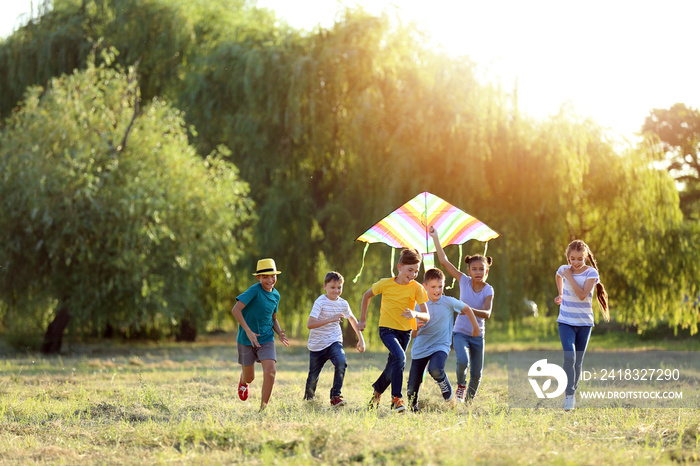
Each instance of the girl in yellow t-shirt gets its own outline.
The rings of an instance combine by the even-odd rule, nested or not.
[[[397,266],[399,274],[393,278],[384,278],[375,283],[363,295],[360,320],[357,325],[361,332],[366,326],[366,318],[369,302],[374,295],[382,294],[379,325],[379,336],[390,352],[385,369],[373,385],[374,393],[369,403],[370,409],[377,407],[382,393],[391,385],[392,402],[391,409],[400,414],[406,410],[402,397],[403,374],[406,360],[406,350],[410,340],[412,328],[415,328],[415,318],[428,322],[430,318],[426,304],[428,299],[424,287],[415,281],[421,264],[421,255],[416,249],[403,249]],[[418,304],[421,312],[413,311]]]

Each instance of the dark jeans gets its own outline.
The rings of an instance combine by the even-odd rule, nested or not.
[[[448,355],[443,351],[438,351],[427,357],[423,358],[413,359],[410,370],[408,382],[407,395],[411,408],[417,407],[418,394],[426,366],[428,367],[428,371],[431,376],[439,385],[445,400],[449,400],[452,396],[452,389],[448,378],[445,372],[445,366]]]
[[[326,361],[330,360],[335,367],[335,372],[332,387],[330,393],[330,397],[340,396],[346,370],[347,366],[345,354],[342,344],[339,342],[335,342],[328,347],[320,351],[310,351],[310,356],[309,373],[307,379],[304,399],[314,399],[318,380],[321,372]]]
[[[559,323],[558,328],[564,354],[563,368],[567,376],[566,395],[574,395],[578,385],[582,370],[582,365],[585,353],[590,336],[592,327],[588,326],[573,326],[563,323]]]
[[[405,331],[383,327],[379,327],[379,334],[382,341],[389,350],[389,354],[385,369],[373,385],[375,391],[381,394],[391,385],[391,391],[392,397],[397,397],[402,398],[402,393],[403,375],[405,367],[406,357],[406,349],[410,341],[411,335],[411,330]]]
[[[484,336],[475,337],[456,332],[453,335],[453,344],[457,360],[456,371],[457,383],[460,385],[466,385],[466,372],[468,367],[470,371],[470,378],[466,396],[468,400],[474,398],[479,386],[482,373],[484,358]]]

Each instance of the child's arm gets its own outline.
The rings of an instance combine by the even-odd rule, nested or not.
[[[357,319],[351,314],[348,319],[350,323],[358,338],[357,348],[360,353],[365,352],[366,347],[365,342],[362,331],[360,331]]]
[[[560,305],[561,305],[563,294],[563,280],[561,276],[557,273],[555,275],[556,284],[558,289],[558,295],[555,299],[555,304]]]
[[[480,317],[486,319],[490,319],[492,312],[492,307],[493,295],[489,295],[491,296],[486,297],[484,303],[484,309],[480,310],[471,308],[475,316]]]
[[[262,346],[258,343],[257,338],[260,334],[253,333],[249,326],[247,324],[242,314],[242,311],[245,306],[245,304],[238,300],[232,309],[233,315],[236,319],[245,332],[253,347],[258,347]]]
[[[466,304],[460,313],[462,315],[467,315],[469,319],[472,324],[473,331],[472,332],[472,336],[477,337],[481,335],[481,331],[477,321],[474,313],[471,307]]]
[[[462,274],[448,259],[440,243],[437,231],[432,225],[429,230],[429,235],[433,238],[437,253],[439,261],[451,276],[457,280],[460,280]]]
[[[408,319],[412,319],[414,318],[424,321],[422,322],[427,322],[431,319],[429,313],[426,303],[421,303],[423,304],[418,305],[421,311],[420,312],[412,310],[413,309],[406,308],[402,314],[402,316]]]
[[[418,335],[418,333],[420,329],[424,326],[425,326],[425,322],[421,320],[417,320],[417,328],[412,330],[411,336],[414,340]]]
[[[272,317],[273,323],[273,330],[279,335],[280,341],[283,345],[287,347],[289,346],[289,342],[287,338],[283,329],[281,329],[279,323],[277,319],[277,313],[273,313]]]
[[[374,295],[371,287],[363,295],[361,307],[361,314],[360,319],[358,323],[358,327],[359,331],[363,331],[366,327],[366,319],[368,308],[369,302]]]
[[[590,278],[585,281],[583,287],[579,286],[574,278],[570,267],[567,267],[563,272],[564,277],[570,284],[574,292],[578,298],[582,301],[586,299],[591,292],[596,283],[596,278]]]
[[[312,316],[309,317],[307,324],[307,328],[310,329],[318,328],[329,323],[342,322],[343,317],[341,315],[335,317],[322,320]]]

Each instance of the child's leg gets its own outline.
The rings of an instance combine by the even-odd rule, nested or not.
[[[276,361],[273,359],[266,359],[261,361],[263,372],[263,381],[261,399],[261,410],[265,408],[269,402],[274,384],[275,379],[276,375]]]
[[[457,361],[456,366],[456,377],[458,385],[466,386],[466,372],[469,365],[469,356],[468,352],[469,344],[467,336],[461,333],[453,333],[453,344],[455,351]]]
[[[562,323],[558,323],[559,334],[564,354],[563,368],[567,376],[567,385],[565,395],[574,395],[575,391],[575,369],[574,369],[576,358],[575,338],[576,339],[575,327]]]
[[[391,387],[392,397],[402,398],[402,392],[403,376],[406,360],[405,351],[410,341],[410,331],[404,331],[382,327],[380,330],[380,337],[390,353],[385,371],[386,373],[388,368],[390,372]]]
[[[448,400],[452,399],[453,393],[452,388],[446,373],[445,372],[445,366],[448,354],[443,351],[437,351],[429,357],[428,371],[431,376],[438,384],[441,390],[444,399]]]
[[[419,358],[414,360],[413,358],[409,374],[407,390],[407,395],[409,402],[409,407],[413,410],[415,410],[417,406],[418,396],[423,374],[426,366],[428,364],[429,358]]]
[[[241,378],[241,382],[245,385],[249,384],[254,380],[255,376],[255,369],[254,365],[250,365],[248,366],[241,366],[242,370]]]
[[[392,368],[394,364],[394,358],[392,353],[390,350],[387,360],[387,362],[383,371],[373,385],[374,391],[382,395],[386,389],[391,385],[391,380]],[[385,327],[380,327],[379,330],[380,337],[383,342],[382,334],[388,332],[392,335],[394,334],[389,332],[393,330]]]
[[[342,386],[347,365],[345,354],[342,344],[339,342],[334,342],[331,346],[327,348],[327,356],[335,367],[334,379],[330,394],[331,399],[341,395]]]
[[[467,337],[469,341],[470,364],[470,379],[467,391],[467,400],[474,398],[479,386],[482,372],[484,357],[484,339],[482,335],[478,337]]]
[[[575,331],[575,336],[574,345],[576,353],[574,368],[575,377],[573,387],[574,392],[576,391],[580,378],[582,370],[582,365],[592,328],[588,326],[581,326],[577,327],[574,327]]]
[[[310,400],[314,398],[319,376],[327,359],[326,354],[326,349],[319,351],[310,351],[310,356],[309,371],[306,383],[304,398],[306,400]]]

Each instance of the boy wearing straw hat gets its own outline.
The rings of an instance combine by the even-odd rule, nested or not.
[[[279,272],[273,259],[267,258],[258,261],[256,271],[253,275],[257,278],[258,282],[237,297],[232,312],[239,324],[237,339],[238,361],[242,368],[238,389],[239,399],[246,401],[249,393],[248,386],[255,378],[255,362],[261,362],[263,370],[263,379],[260,411],[264,410],[269,401],[276,376],[276,356],[274,334],[278,334],[281,342],[284,346],[288,346],[289,342],[277,319],[277,313],[280,295],[274,288]]]

